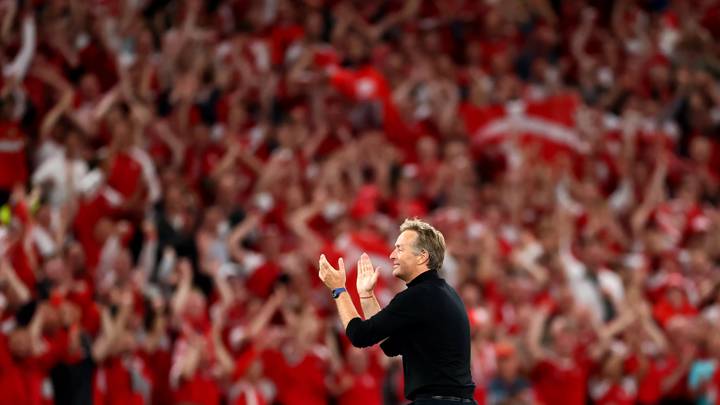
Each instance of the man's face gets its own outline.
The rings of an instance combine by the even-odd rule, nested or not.
[[[67,274],[67,269],[65,263],[63,259],[59,257],[55,257],[48,261],[45,265],[45,271],[46,277],[54,282],[59,282],[63,280]]]
[[[514,355],[509,355],[498,360],[498,372],[501,377],[507,381],[514,381],[518,374],[518,361]]]
[[[12,332],[9,337],[9,348],[12,355],[16,358],[20,359],[28,357],[32,354],[32,349],[30,345],[31,340],[30,335],[27,329],[19,329]]]
[[[415,251],[414,247],[417,237],[416,231],[403,231],[398,237],[395,244],[395,248],[390,256],[393,264],[392,275],[405,281],[413,274],[418,262],[418,256]]]

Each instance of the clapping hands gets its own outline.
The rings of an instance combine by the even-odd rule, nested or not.
[[[346,277],[346,273],[343,260],[341,257],[338,261],[338,269],[335,269],[328,261],[324,254],[320,256],[319,263],[319,277],[328,288],[331,289],[341,288],[345,286]]]
[[[367,253],[363,253],[361,256],[357,266],[357,280],[356,284],[358,293],[362,296],[366,296],[372,294],[373,291],[379,276],[379,267],[373,268],[370,258]]]

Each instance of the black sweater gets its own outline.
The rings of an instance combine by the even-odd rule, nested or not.
[[[352,319],[347,326],[346,332],[352,344],[357,347],[368,347],[386,339],[380,346],[386,355],[392,356],[402,355],[405,383],[405,396],[412,401],[419,395],[440,395],[472,398],[474,387],[470,370],[470,334],[468,316],[459,295],[433,270],[422,273],[406,285],[409,287],[395,296],[388,305],[374,316],[364,321],[359,318]]]

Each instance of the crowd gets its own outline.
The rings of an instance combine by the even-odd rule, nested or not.
[[[319,254],[354,265],[364,251],[382,271],[376,294],[383,305],[405,285],[392,277],[388,254],[403,219],[421,217],[443,231],[448,247],[442,274],[460,293],[471,320],[473,377],[479,404],[720,404],[720,20],[720,4],[712,0],[363,0],[186,0],[0,0],[0,402],[22,404],[403,404],[400,362],[377,351],[352,348],[339,324],[330,295],[316,277]],[[348,287],[359,309],[353,268],[349,268]]]

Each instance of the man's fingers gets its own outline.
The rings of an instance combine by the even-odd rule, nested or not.
[[[327,260],[327,259],[324,254],[322,255],[321,256],[319,262],[319,266],[321,269],[324,268],[332,267]]]
[[[363,253],[361,257],[362,268],[363,272],[369,275],[372,271],[372,264],[369,256],[367,253]]]
[[[319,268],[318,275],[320,279],[324,281],[327,270],[328,263],[324,255],[321,255],[319,261]]]
[[[365,253],[363,253],[360,257],[359,261],[358,262],[358,274],[360,275],[364,274],[366,269],[365,262]]]
[[[344,262],[342,258],[339,258],[338,263],[338,270],[343,272],[345,271]]]

